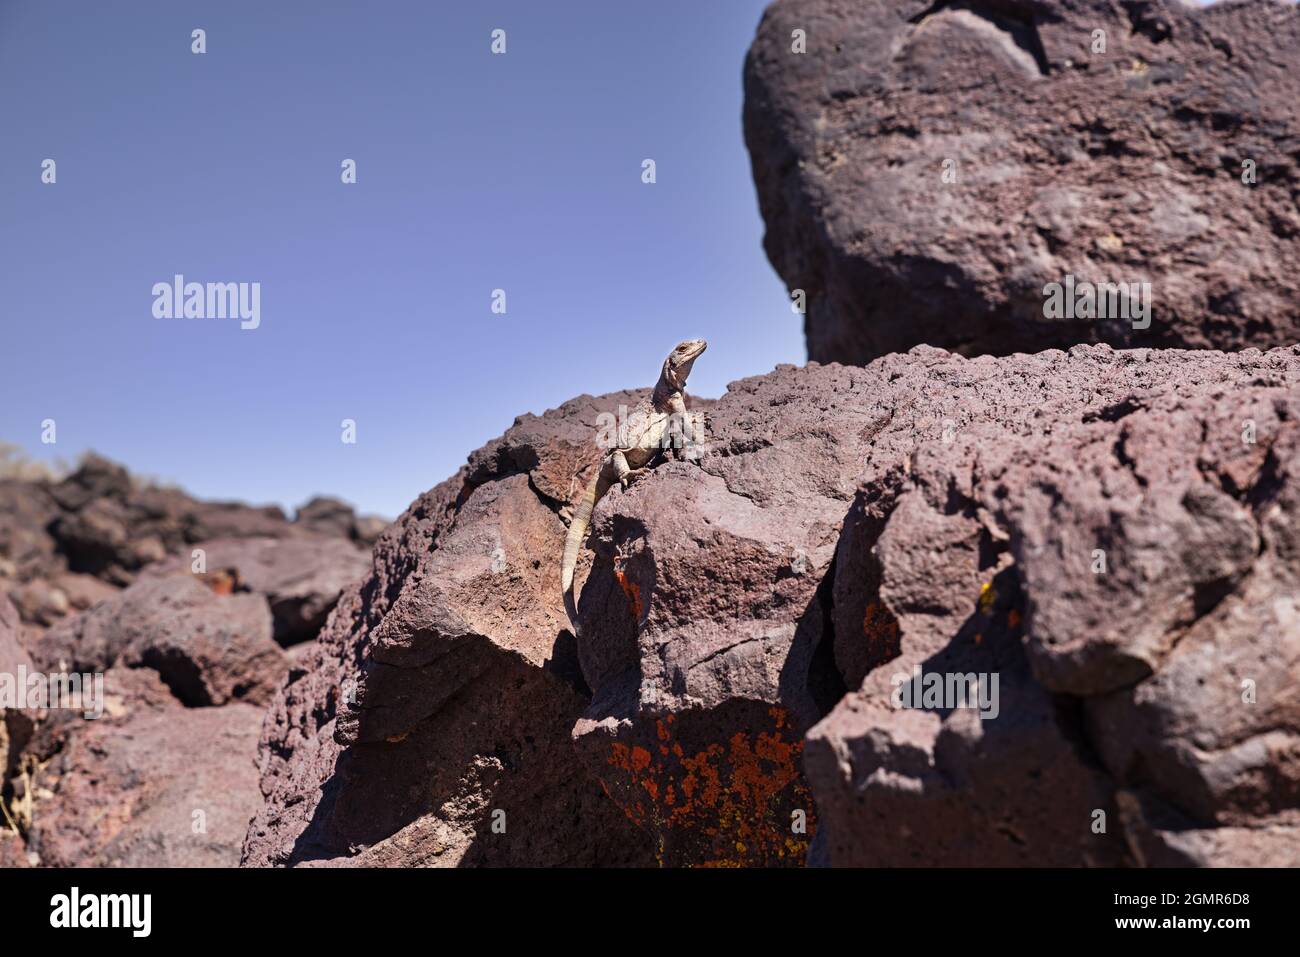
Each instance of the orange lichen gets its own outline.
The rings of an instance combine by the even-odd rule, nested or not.
[[[767,727],[735,730],[726,741],[711,741],[690,755],[677,738],[671,715],[655,723],[654,736],[671,746],[651,749],[621,741],[612,742],[607,762],[612,772],[604,788],[623,808],[629,818],[657,835],[663,863],[703,866],[751,866],[802,863],[815,828],[811,797],[800,771],[802,744],[783,708],[771,707],[766,711]],[[792,824],[796,810],[807,820],[807,833],[795,833]]]
[[[877,600],[869,602],[865,610],[863,622],[863,630],[866,637],[871,661],[883,662],[897,656],[899,652],[899,625],[897,620],[883,603]]]
[[[617,581],[627,597],[634,618],[639,621],[643,612],[643,606],[639,586],[628,578],[625,572],[620,569],[615,569],[614,574]]]
[[[240,586],[238,575],[234,569],[223,569],[201,577],[201,579],[213,593],[222,596],[229,596],[234,594]]]

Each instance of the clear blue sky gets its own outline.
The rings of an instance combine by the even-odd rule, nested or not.
[[[695,393],[716,396],[733,379],[805,359],[801,324],[761,249],[762,227],[741,134],[741,67],[764,4],[761,0],[654,2],[307,2],[134,0],[124,3],[0,0],[0,435],[38,459],[71,459],[90,448],[203,496],[297,505],[316,493],[340,494],[363,510],[394,516],[524,411],[540,412],[578,394],[651,384],[664,354],[679,339],[704,335],[712,345],[691,378]],[[232,322],[155,320],[151,287],[177,273],[197,282],[261,282],[261,328],[245,331]],[[40,422],[56,420],[58,445],[40,445]],[[344,158],[357,161],[358,184],[339,182]],[[490,53],[492,29],[506,29],[507,54]],[[339,441],[344,418],[357,420],[357,444]],[[507,315],[489,310],[494,288],[507,291]],[[195,27],[207,32],[207,54],[189,52]],[[657,161],[657,184],[640,182],[644,158]],[[57,184],[39,181],[46,157],[57,161]]]

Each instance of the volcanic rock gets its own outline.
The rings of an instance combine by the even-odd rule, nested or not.
[[[27,851],[45,866],[208,867],[235,866],[246,825],[260,803],[255,756],[262,712],[251,704],[237,703],[218,708],[184,708],[153,671],[114,669],[105,676],[107,707],[104,716],[90,721],[75,713],[61,712],[43,724],[29,751],[36,759],[36,771],[27,785],[33,789],[32,822],[27,838]]]
[[[739,381],[707,409],[707,442],[599,503],[579,575],[580,639],[569,634],[557,583],[564,515],[594,464],[597,414],[635,400],[635,393],[579,398],[540,417],[526,415],[450,480],[423,496],[379,541],[371,575],[342,598],[321,639],[273,703],[260,748],[266,804],[249,829],[244,864],[451,863],[875,864],[1232,862],[1264,848],[1272,861],[1291,854],[1294,740],[1298,636],[1287,615],[1293,595],[1289,455],[1299,414],[1300,352],[1120,351],[1098,346],[977,360],[922,346],[859,368],[812,364]],[[998,675],[993,714],[954,705],[895,707],[895,675]],[[1211,682],[1195,662],[1201,643],[1231,665]],[[1242,679],[1251,677],[1257,704],[1222,720]],[[1253,663],[1265,654],[1279,665],[1266,678]]]
[[[284,647],[315,638],[345,587],[361,579],[371,566],[367,554],[343,537],[303,534],[285,538],[245,538],[212,540],[201,543],[204,572],[197,576],[216,592],[227,594],[250,592],[264,597],[271,610],[275,640]],[[193,560],[187,555],[157,563],[143,572],[146,578],[191,574]]]
[[[766,253],[790,289],[803,292],[809,358],[858,364],[923,342],[968,354],[1028,352],[1095,341],[1128,346],[1266,348],[1300,341],[1300,215],[1294,198],[1300,171],[1300,7],[1264,0],[1201,6],[1169,0],[1111,3],[1106,0],[777,0],[767,9],[746,61],[744,126],[766,232]],[[1124,316],[1119,302],[1097,318],[1047,315],[1045,293],[1066,281],[1149,284],[1149,317]]]
[[[555,590],[564,526],[556,513],[560,503],[536,491],[520,462],[579,461],[584,449],[568,437],[585,432],[574,424],[528,416],[505,438],[472,457],[470,467],[417,500],[376,544],[371,576],[346,591],[319,640],[272,705],[260,747],[266,805],[249,827],[244,864],[385,865],[613,865],[651,861],[650,841],[603,795],[598,781],[585,772],[571,744],[570,731],[590,699]],[[569,417],[594,423],[597,410],[589,399],[567,405]]]
[[[319,496],[312,499],[297,510],[294,521],[296,526],[307,531],[348,539],[368,548],[372,547],[387,525],[386,521],[376,516],[357,516],[351,506],[336,498]]]
[[[179,700],[190,706],[217,706],[236,700],[265,703],[288,671],[288,660],[272,638],[271,614],[263,597],[252,594],[219,595],[192,576],[147,577],[85,613],[61,622],[31,649],[44,669],[102,673],[117,665],[154,670]]]

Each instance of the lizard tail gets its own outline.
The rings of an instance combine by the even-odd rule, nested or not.
[[[566,538],[562,562],[562,586],[566,611],[574,636],[578,637],[577,612],[573,588],[573,582],[578,553],[585,538],[595,504],[611,485],[602,468],[593,478],[576,506]]]

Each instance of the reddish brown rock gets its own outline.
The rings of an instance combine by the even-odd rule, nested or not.
[[[0,824],[0,868],[4,869],[29,867],[34,866],[34,856],[28,851],[20,835]]]
[[[294,519],[295,526],[302,530],[328,536],[348,539],[368,549],[372,547],[387,526],[387,521],[376,516],[357,516],[351,506],[337,498],[317,496],[299,508]]]
[[[590,434],[598,410],[590,400],[577,400],[556,416],[523,418],[508,436],[471,457],[470,468],[423,496],[385,532],[375,549],[371,576],[344,594],[318,644],[270,708],[261,751],[265,805],[248,830],[244,864],[387,865],[615,865],[651,861],[649,841],[605,796],[574,751],[569,732],[590,699],[558,598],[559,558],[565,528],[556,513],[563,501],[540,494],[528,468],[556,456],[577,462],[585,452],[576,437]]]
[[[1300,166],[1300,12],[1294,4],[1257,0],[1204,7],[1165,0],[1113,4],[1104,0],[937,0],[777,0],[766,11],[745,66],[745,133],[766,230],[765,251],[789,288],[806,293],[805,325],[810,359],[859,363],[924,342],[972,354],[1024,352],[1102,341],[1117,345],[1241,348],[1285,345],[1300,340],[1300,282],[1290,264],[1300,259],[1300,217],[1294,197]],[[1043,288],[1070,275],[1083,282],[1151,283],[1149,329],[1120,318],[1046,318]]]
[[[116,595],[120,590],[90,575],[74,573],[55,573],[49,578],[36,578],[25,583],[12,585],[9,595],[23,620],[43,627],[53,625],[72,612],[86,610],[99,601]]]
[[[260,803],[254,758],[262,705],[289,672],[290,661],[271,636],[288,643],[313,638],[342,590],[371,566],[356,542],[367,534],[356,519],[333,535],[319,530],[287,521],[279,510],[197,501],[177,490],[141,484],[113,463],[90,455],[68,479],[0,480],[0,672],[15,672],[19,658],[30,670],[106,672],[107,714],[87,721],[81,711],[34,709],[0,711],[0,796],[7,812],[0,833],[0,861],[5,865],[229,866],[237,863],[248,821]],[[202,548],[211,573],[192,575],[195,547]],[[18,604],[17,613],[2,596],[7,592]]]
[[[282,668],[265,663],[282,653],[270,640],[269,615],[260,597],[220,598],[193,580],[173,578],[137,584],[82,616],[67,620],[33,646],[35,662],[13,638],[19,627],[17,613],[0,598],[0,674],[13,675],[21,663],[30,673],[69,670],[102,671],[103,698],[81,697],[94,718],[82,709],[0,710],[0,795],[18,832],[0,830],[0,860],[7,866],[235,866],[247,822],[260,803],[255,755],[262,711],[232,698],[256,699],[280,678]],[[224,707],[186,708],[178,697],[196,704],[226,703]]]
[[[147,566],[173,556],[175,567],[190,567],[195,546],[218,540],[226,551],[236,547],[232,540],[258,538],[260,577],[274,576],[284,598],[277,604],[277,635],[287,641],[305,640],[318,629],[345,577],[358,563],[355,557],[371,546],[386,523],[372,516],[357,517],[349,506],[335,499],[316,498],[300,510],[298,520],[290,522],[278,507],[255,507],[233,502],[200,502],[180,490],[145,483],[133,478],[123,467],[93,454],[85,457],[77,470],[60,481],[0,479],[0,589],[9,594],[27,623],[46,626],[107,596],[107,589],[128,586]],[[322,552],[308,562],[314,569],[295,584],[296,569],[265,569],[278,553],[265,539],[311,542]],[[284,559],[297,564],[308,561],[311,545],[285,546]]]
[[[1164,864],[1159,841],[1205,864],[1265,845],[1274,859],[1287,854],[1288,741],[1269,739],[1264,722],[1290,720],[1291,677],[1267,689],[1276,705],[1241,724],[1254,781],[1231,815],[1204,801],[1225,774],[1188,750],[1182,731],[1136,733],[1140,717],[1109,705],[1111,695],[1152,695],[1182,646],[1168,641],[1190,614],[1219,644],[1240,645],[1236,630],[1206,617],[1205,597],[1262,582],[1254,607],[1269,608],[1288,591],[1259,577],[1261,561],[1240,543],[1269,540],[1253,513],[1270,484],[1269,449],[1282,450],[1300,373],[1297,350],[1235,354],[1080,349],[974,361],[926,347],[861,368],[793,366],[737,383],[708,409],[707,442],[693,461],[664,464],[626,491],[614,489],[594,511],[592,549],[579,568],[581,640],[571,644],[556,584],[564,501],[580,487],[598,412],[628,395],[576,400],[541,417],[524,417],[504,437],[472,455],[468,469],[419,500],[377,546],[372,575],[342,600],[323,638],[273,705],[262,746],[264,807],[248,832],[244,863],[554,863],[775,864],[813,861],[836,863]],[[892,708],[892,674],[913,669],[998,674],[998,716],[983,721],[966,708]],[[1163,559],[1167,573],[1154,579],[1131,575],[1132,542]],[[1143,601],[1150,626],[1084,629]],[[1096,541],[1111,549],[1112,579],[1082,581]],[[1189,709],[1214,712],[1202,686],[1185,676],[1175,681]],[[1123,795],[1182,814],[1180,831],[1154,810],[1139,818]],[[1169,766],[1169,778],[1154,783],[1133,769],[1135,748],[1142,768]],[[1254,418],[1258,442],[1239,451],[1243,417]],[[1101,487],[1116,495],[1108,512],[1093,504]],[[1129,726],[1107,732],[1100,721],[1112,712]],[[505,835],[490,830],[496,812],[505,812]],[[554,823],[584,821],[582,836]],[[1268,647],[1283,661],[1290,638]],[[508,836],[521,815],[527,838]]]
[[[20,756],[33,732],[35,718],[24,709],[0,706],[0,800],[8,800],[11,794],[6,784],[18,767]],[[12,681],[16,685],[22,669],[30,670],[33,665],[30,657],[21,640],[21,625],[17,611],[4,597],[0,595],[0,681]],[[10,824],[7,819],[0,818],[0,829]],[[4,831],[0,830],[0,841],[4,839]]]
[[[50,492],[63,511],[49,528],[70,570],[89,573],[119,585],[129,584],[140,568],[181,550],[185,545],[216,538],[292,535],[293,527],[280,509],[231,503],[197,501],[178,489],[136,483],[123,467],[91,454],[72,475],[51,487]]]
[[[43,669],[101,673],[117,665],[155,670],[179,700],[190,706],[215,706],[238,700],[264,704],[288,671],[288,660],[272,639],[271,615],[263,597],[254,594],[218,595],[192,576],[168,576],[141,580],[115,597],[51,629],[32,650]]]
[[[870,549],[871,562],[836,562],[836,658],[867,677],[808,736],[806,765],[823,826],[819,860],[838,865],[1295,863],[1297,748],[1292,729],[1300,717],[1300,630],[1291,619],[1297,561],[1291,469],[1300,413],[1296,350],[1226,355],[1079,348],[1070,352],[964,361],[929,350],[926,378],[943,389],[907,387],[907,416],[879,432],[838,555]],[[894,708],[894,677],[917,668],[940,675],[985,674],[999,676],[998,716],[982,722],[970,708]],[[892,379],[913,356],[883,358],[867,370]],[[1254,677],[1255,704],[1244,703],[1242,680]]]
[[[255,754],[262,713],[252,705],[236,703],[219,708],[182,708],[153,672],[116,669],[105,675],[107,706],[104,716],[92,721],[63,711],[44,724],[30,748],[36,770],[24,783],[34,791],[26,849],[44,866],[212,867],[235,866],[247,822],[259,805]]]
[[[58,514],[58,508],[44,483],[0,478],[0,585],[10,588],[17,583],[26,581],[57,566],[55,542],[46,529]]]
[[[302,533],[288,538],[244,538],[211,540],[200,544],[203,572],[196,576],[217,593],[228,594],[250,592],[263,597],[271,609],[275,640],[284,647],[315,638],[344,589],[362,578],[370,568],[369,556],[346,538]],[[190,576],[196,560],[188,554],[153,565],[143,573],[145,577]]]

